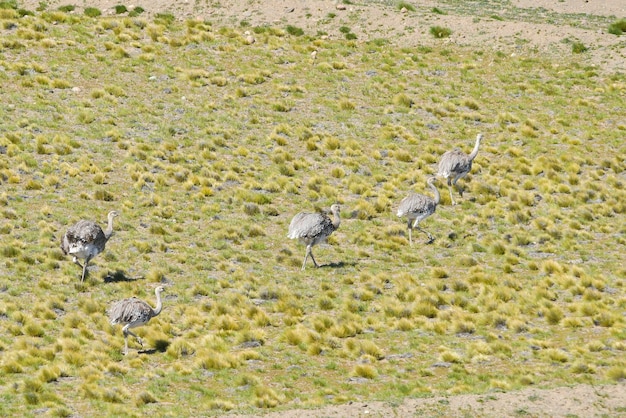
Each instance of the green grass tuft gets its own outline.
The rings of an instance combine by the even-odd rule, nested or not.
[[[608,29],[608,33],[619,36],[626,32],[626,18],[625,18],[618,20],[609,25]]]
[[[102,15],[102,13],[100,10],[100,9],[93,7],[86,7],[84,10],[84,14],[89,17],[96,18],[94,17],[98,17]]]
[[[575,42],[573,43],[572,44],[572,52],[576,54],[584,53],[584,52],[588,51],[588,48],[581,42]]]
[[[401,0],[396,3],[396,7],[398,10],[405,9],[408,11],[415,11],[415,5],[414,7],[411,3]]]
[[[429,32],[436,38],[445,38],[449,37],[452,33],[451,29],[439,26],[434,26],[430,27]]]

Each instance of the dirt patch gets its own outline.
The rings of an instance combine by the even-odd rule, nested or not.
[[[565,1],[553,0],[513,0],[513,4],[517,7],[522,8],[544,8],[559,13],[583,13],[592,15],[613,16],[618,18],[626,16],[626,2],[618,0],[612,1],[582,0],[569,0]]]
[[[496,418],[529,416],[527,417],[549,417],[553,418],[564,417],[626,417],[626,382],[616,385],[601,386],[581,385],[545,390],[533,388],[509,393],[496,392],[478,395],[463,395],[415,399],[406,399],[400,404],[393,405],[389,403],[377,402],[354,402],[346,405],[330,406],[314,410],[298,410],[275,412],[262,415],[229,415],[230,418],[274,418],[371,417],[469,417]]]

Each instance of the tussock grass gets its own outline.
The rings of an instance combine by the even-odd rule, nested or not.
[[[184,415],[191,395],[208,415],[268,408],[292,408],[297,398],[308,407],[350,400],[442,393],[516,389],[531,384],[603,383],[623,379],[622,342],[625,274],[617,245],[624,245],[624,127],[620,125],[625,80],[620,74],[602,75],[569,56],[557,64],[543,57],[508,56],[446,44],[445,49],[395,47],[385,40],[360,43],[303,34],[297,28],[249,27],[257,42],[244,43],[243,26],[219,28],[201,20],[178,21],[168,14],[149,19],[120,8],[118,17],[88,18],[81,14],[50,10],[22,19],[9,10],[7,21],[19,21],[19,30],[2,30],[3,103],[24,103],[20,118],[7,106],[0,141],[0,270],[0,343],[3,383],[16,392],[1,406],[7,415],[32,415],[45,406],[51,415],[126,415],[158,406],[166,415]],[[393,214],[399,201],[434,172],[441,154],[456,147],[466,148],[477,131],[486,133],[459,205],[450,207],[445,182],[438,183],[443,200],[426,227],[438,237],[432,245],[407,245],[404,225]],[[77,283],[78,268],[57,247],[68,224],[78,218],[99,220],[111,209],[123,210],[106,250],[90,266],[90,279]],[[162,313],[136,332],[145,339],[145,350],[121,356],[122,335],[106,318],[110,302],[135,295],[154,306],[153,285],[168,284]],[[343,222],[327,243],[313,250],[322,268],[300,271],[304,248],[285,237],[290,218],[302,210],[313,211],[341,202]],[[398,366],[410,354],[412,369],[399,373]],[[303,402],[302,397],[316,387],[321,394]],[[390,395],[389,375],[402,390]],[[454,375],[440,373],[439,362]],[[309,56],[317,50],[315,66]],[[342,34],[354,35],[347,25]]]

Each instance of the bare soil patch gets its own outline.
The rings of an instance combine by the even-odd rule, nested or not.
[[[543,390],[534,388],[508,393],[496,392],[478,395],[462,395],[415,399],[405,399],[403,403],[394,405],[382,402],[357,402],[344,405],[326,407],[315,410],[298,410],[275,412],[263,415],[245,416],[246,418],[261,417],[269,418],[276,417],[289,418],[356,417],[451,417],[518,417],[522,416],[535,417],[599,417],[603,416],[618,417],[626,417],[626,383],[616,385],[604,386],[582,385]],[[238,415],[233,417],[245,418]]]

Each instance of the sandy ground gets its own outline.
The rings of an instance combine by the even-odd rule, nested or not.
[[[587,30],[572,26],[559,26],[547,23],[510,22],[452,14],[442,15],[424,12],[436,7],[445,7],[435,1],[421,0],[410,1],[418,10],[414,12],[403,12],[379,2],[350,4],[338,11],[336,2],[328,0],[268,0],[194,1],[139,0],[127,3],[120,0],[86,1],[90,6],[97,7],[106,15],[114,15],[114,5],[125,4],[129,10],[136,6],[144,7],[146,16],[167,12],[181,19],[207,19],[216,24],[239,26],[240,21],[248,21],[250,25],[275,24],[281,26],[289,24],[299,27],[312,35],[321,29],[328,32],[330,38],[343,36],[322,23],[329,13],[335,13],[339,23],[344,22],[358,35],[359,42],[373,38],[386,38],[399,45],[408,46],[424,44],[435,45],[440,42],[496,49],[508,53],[524,53],[549,54],[556,57],[571,53],[571,46],[563,42],[565,38],[581,42],[591,50],[580,58],[604,72],[626,72],[626,34],[620,37],[605,33],[606,29]],[[406,399],[401,403],[362,402],[330,406],[314,410],[299,410],[276,412],[267,411],[266,417],[425,417],[626,417],[626,381],[615,385],[605,386],[580,385],[546,390],[534,388],[508,393],[496,392],[478,395],[463,395],[414,399]],[[581,19],[580,14],[626,18],[626,0],[512,0],[513,6],[541,14],[545,10],[561,14],[573,14],[576,19]],[[436,41],[429,33],[429,28],[435,25],[452,28],[454,32],[450,38]],[[19,1],[20,6],[34,11],[39,5],[39,0]],[[49,10],[72,2],[65,0],[48,0]]]
[[[271,418],[337,418],[396,417],[400,418],[419,417],[444,417],[448,418],[465,417],[497,418],[516,417],[578,417],[582,418],[601,417],[609,417],[613,418],[626,417],[626,382],[616,385],[602,386],[579,385],[572,387],[544,390],[532,388],[515,392],[496,392],[479,395],[465,395],[412,399],[405,399],[403,403],[395,405],[379,402],[362,402],[336,406],[330,406],[314,410],[297,410],[277,412],[253,416],[229,415],[228,418],[254,418],[258,417]]]

